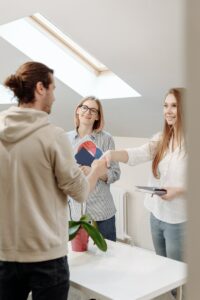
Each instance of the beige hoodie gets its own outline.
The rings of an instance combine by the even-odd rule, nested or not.
[[[89,191],[88,181],[79,169],[74,160],[71,148],[66,135],[63,129],[56,127],[48,122],[48,114],[42,111],[31,109],[15,107],[14,107],[0,113],[0,260],[8,261],[27,262],[33,262],[54,259],[66,255],[67,251],[68,231],[67,204],[67,194],[80,202],[86,201]]]

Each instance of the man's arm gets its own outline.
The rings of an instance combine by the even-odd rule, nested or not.
[[[100,160],[92,165],[91,171],[87,179],[76,163],[73,153],[72,148],[66,135],[64,131],[60,131],[57,136],[54,143],[51,147],[51,159],[53,168],[58,186],[66,195],[68,195],[78,202],[82,202],[86,200],[90,191],[93,190],[99,177],[107,172],[106,164],[105,160],[100,161]]]
[[[107,169],[106,160],[104,159],[100,160],[94,160],[91,167],[91,171],[87,177],[87,178],[89,182],[90,187],[90,191],[92,191],[94,189],[99,178],[103,176],[107,173]]]

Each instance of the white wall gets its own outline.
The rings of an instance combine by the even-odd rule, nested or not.
[[[120,163],[121,173],[121,179],[114,184],[123,188],[128,191],[127,214],[128,223],[127,225],[128,229],[128,233],[132,238],[135,244],[136,245],[148,249],[153,249],[153,246],[151,238],[149,223],[149,213],[146,209],[143,204],[144,194],[135,191],[135,185],[145,185],[148,183],[148,179],[151,166],[151,163],[147,163],[132,167]],[[147,142],[147,139],[141,138],[119,137],[114,137],[116,149],[121,149],[135,147],[139,146]]]
[[[188,207],[189,213],[189,222],[187,248],[189,268],[188,293],[187,300],[198,300],[200,296],[200,236],[199,232],[200,226],[200,195],[199,191],[200,181],[200,144],[199,140],[200,118],[199,119],[200,105],[199,97],[200,91],[199,83],[200,73],[200,60],[199,56],[200,50],[200,21],[199,16],[200,6],[200,2],[195,0],[187,1],[187,12],[188,16],[187,23],[187,39],[188,55],[187,59],[188,83],[187,108],[187,124],[189,140],[189,177],[189,190],[188,197],[189,203]]]

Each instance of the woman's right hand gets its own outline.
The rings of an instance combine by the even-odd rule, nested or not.
[[[126,163],[127,163],[129,158],[127,150],[109,150],[105,152],[101,158],[106,160],[107,167],[109,168],[111,165],[111,161]]]

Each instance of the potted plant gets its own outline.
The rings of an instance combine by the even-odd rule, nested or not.
[[[95,224],[95,222],[92,222],[89,216],[87,215],[82,215],[79,221],[70,220],[69,223],[69,239],[72,243],[72,250],[77,251],[86,251],[87,249],[88,241],[89,237],[91,237],[93,241],[97,246],[100,250],[105,251],[107,250],[107,245],[105,240]]]

